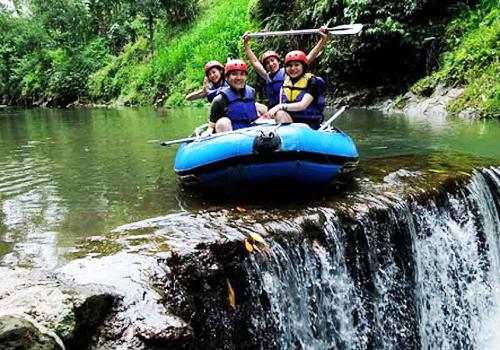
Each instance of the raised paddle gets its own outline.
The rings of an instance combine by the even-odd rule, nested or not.
[[[248,37],[253,38],[257,38],[277,36],[290,35],[296,35],[311,34],[320,33],[320,29],[304,29],[302,30],[276,31],[272,32],[263,32],[251,33],[247,34]],[[330,34],[339,35],[351,35],[360,33],[362,29],[363,25],[361,24],[351,24],[347,25],[341,25],[327,29]]]

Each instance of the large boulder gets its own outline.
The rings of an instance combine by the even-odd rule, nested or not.
[[[31,322],[24,318],[19,316],[6,316],[0,316],[0,348],[3,350],[17,350],[21,349],[26,350],[50,350],[63,349],[54,338],[44,333]]]
[[[53,277],[42,273],[19,268],[13,269],[5,267],[0,267],[0,274],[5,282],[0,285],[0,317],[9,318],[15,316],[19,319],[26,321],[18,323],[21,328],[17,331],[10,331],[11,337],[17,334],[29,334],[27,322],[32,324],[43,333],[50,334],[62,344],[72,347],[80,348],[86,345],[111,308],[114,298],[110,293],[102,292],[96,288],[84,287],[71,287],[64,285]],[[10,322],[10,327],[14,327],[16,323]]]

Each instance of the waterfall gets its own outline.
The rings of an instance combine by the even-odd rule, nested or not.
[[[496,321],[500,319],[500,216],[500,168],[489,168],[474,173],[469,183],[447,193],[441,193],[427,200],[401,200],[376,198],[367,215],[362,215],[356,220],[349,220],[330,209],[320,209],[325,219],[319,232],[305,232],[300,238],[285,232],[274,235],[268,246],[263,258],[250,257],[247,271],[258,278],[258,285],[269,301],[269,308],[263,321],[273,325],[276,333],[274,347],[281,349],[495,349]]]
[[[449,196],[446,203],[430,203],[421,209],[414,215],[416,236],[415,247],[417,266],[419,273],[416,289],[418,293],[418,305],[420,312],[420,325],[422,348],[459,349],[483,349],[484,335],[482,331],[497,298],[500,279],[499,262],[499,243],[500,221],[493,192],[489,188],[487,178],[495,184],[496,188],[500,188],[499,171],[487,170],[475,175],[471,182],[464,190]]]
[[[263,259],[260,265],[254,261],[253,268],[260,270],[263,288],[270,298],[271,314],[279,332],[277,340],[280,349],[327,349],[333,344],[341,348],[362,348],[366,343],[363,304],[356,292],[354,281],[349,275],[345,261],[345,253],[341,245],[332,245],[327,247],[315,240],[311,241],[305,240],[299,244],[285,239],[281,243],[273,242],[268,259]],[[329,217],[329,223],[325,229],[331,242],[339,242],[338,229],[332,223],[336,220],[333,215]]]

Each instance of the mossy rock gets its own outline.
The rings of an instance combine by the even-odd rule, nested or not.
[[[31,322],[21,317],[6,315],[0,317],[0,341],[1,349],[6,350],[16,350],[20,349],[27,350],[49,350],[62,349],[53,338],[43,333]]]
[[[436,87],[437,83],[437,79],[433,76],[428,76],[418,81],[415,85],[411,87],[410,91],[416,95],[419,96],[426,97],[430,97],[434,91]]]

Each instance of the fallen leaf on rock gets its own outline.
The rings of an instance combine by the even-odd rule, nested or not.
[[[321,249],[321,247],[319,243],[317,242],[319,241],[314,240],[312,244],[312,248],[317,251]]]
[[[249,242],[248,241],[246,238],[244,241],[245,249],[250,253],[252,253],[254,249],[253,245]]]
[[[228,293],[228,301],[231,307],[234,309],[236,308],[236,302],[235,293],[233,288],[229,280],[227,279],[226,278],[227,283]]]
[[[264,239],[259,234],[255,233],[250,233],[250,238],[251,238],[255,241],[263,244],[265,243]]]

